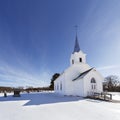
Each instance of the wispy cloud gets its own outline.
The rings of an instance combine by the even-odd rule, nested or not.
[[[106,70],[111,69],[120,68],[120,66],[118,65],[112,65],[108,66],[105,66],[96,68],[99,70]]]
[[[36,86],[40,87],[41,86],[45,86],[49,85],[50,80],[51,76],[51,75],[50,71],[46,70],[47,71],[41,71],[40,73],[36,73],[28,71],[26,71],[23,69],[16,68],[12,66],[5,64],[3,65],[2,63],[2,66],[0,68],[0,85],[15,86]]]
[[[97,68],[97,70],[99,70],[102,74],[103,75],[105,76],[114,75],[120,76],[120,65],[108,65],[110,66],[105,66]]]

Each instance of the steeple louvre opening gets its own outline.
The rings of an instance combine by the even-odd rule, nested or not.
[[[82,58],[79,58],[79,62],[82,62]]]

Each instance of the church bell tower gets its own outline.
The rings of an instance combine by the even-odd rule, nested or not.
[[[86,63],[86,54],[83,53],[80,48],[77,36],[77,35],[76,33],[75,43],[74,50],[72,54],[71,53],[70,64],[71,65],[77,64]]]

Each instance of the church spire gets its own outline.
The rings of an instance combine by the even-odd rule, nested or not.
[[[80,50],[80,49],[78,41],[77,34],[78,26],[76,25],[74,26],[76,31],[76,36],[74,49],[73,53],[81,51]]]
[[[75,44],[73,53],[81,51],[80,50],[80,49],[78,41],[77,34],[76,35]]]

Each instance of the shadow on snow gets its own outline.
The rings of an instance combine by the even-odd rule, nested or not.
[[[27,100],[29,101],[22,106],[36,105],[49,104],[57,103],[66,102],[70,102],[77,101],[85,99],[81,97],[69,96],[64,96],[58,95],[54,93],[31,93],[27,94],[27,93],[25,94],[21,94],[21,97],[14,97],[11,95],[6,96],[8,97],[0,97],[0,102],[9,101],[18,101],[23,100]]]

